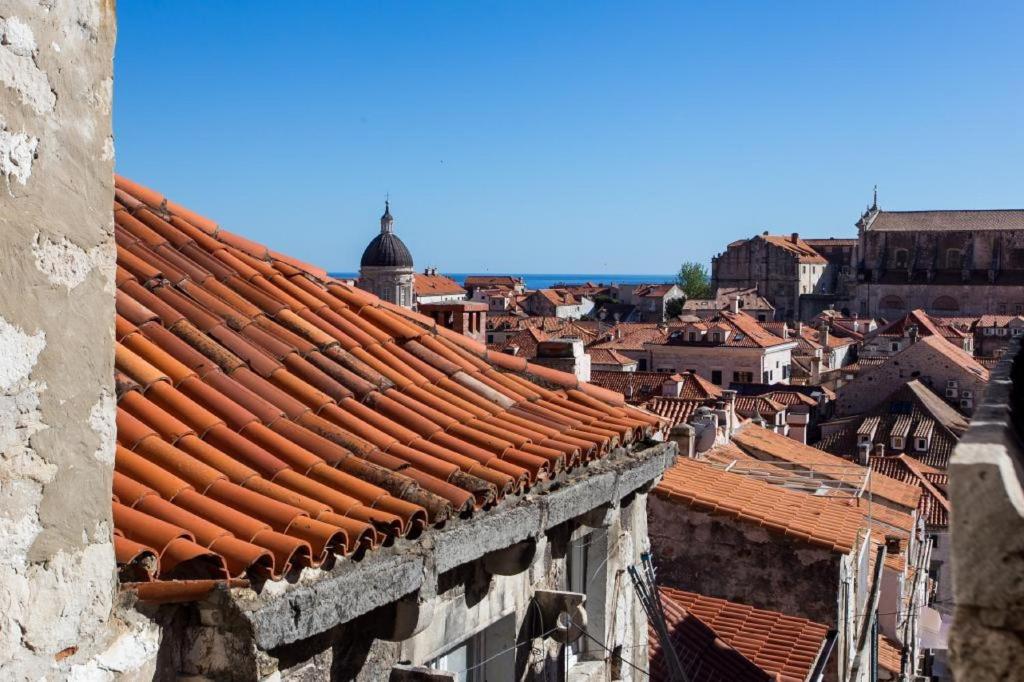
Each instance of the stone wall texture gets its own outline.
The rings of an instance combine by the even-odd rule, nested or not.
[[[114,0],[1,0],[0,5],[0,679],[107,679],[135,666],[156,641],[121,640],[112,614],[116,585],[110,502],[114,446],[113,332],[115,251],[112,214],[113,142],[111,126],[112,58],[116,30]]]

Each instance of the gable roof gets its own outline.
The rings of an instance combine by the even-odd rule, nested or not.
[[[629,403],[636,404],[641,403],[662,392],[662,387],[666,374],[659,372],[637,371],[631,372],[592,370],[591,375],[591,383],[622,394]]]
[[[493,351],[424,317],[333,279],[319,269],[248,240],[136,183],[117,177],[114,212],[117,249],[115,375],[118,403],[113,505],[115,555],[123,577],[138,580],[255,576],[277,578],[292,570],[319,565],[336,555],[357,556],[393,537],[415,535],[428,526],[468,513],[609,451],[615,443],[635,440],[659,423],[656,417],[624,405],[621,395],[578,381],[574,376]]]
[[[942,210],[920,211],[879,211],[869,223],[866,229],[872,231],[896,231],[901,232],[1004,230],[1024,230],[1024,209],[1011,210]]]
[[[591,356],[591,364],[607,365],[633,366],[638,364],[636,360],[623,355],[615,349],[599,348],[592,348],[587,350],[587,354]]]
[[[444,275],[438,274],[415,273],[414,278],[414,291],[416,296],[459,295],[464,295],[468,292],[453,279]]]
[[[784,249],[792,253],[798,257],[798,262],[805,264],[827,264],[828,261],[804,240],[798,237],[794,243],[792,236],[770,235],[761,235],[760,238],[773,245]]]
[[[658,587],[673,648],[688,675],[689,682],[713,682],[723,680],[739,682],[776,680],[780,682],[801,682],[808,678],[818,658],[828,631],[828,626],[805,619],[667,587]],[[649,631],[651,672],[654,679],[668,679],[669,669],[664,660],[660,643],[652,626]]]
[[[924,427],[930,437],[927,452],[911,451],[911,456],[930,466],[945,469],[956,443],[968,427],[969,420],[953,408],[920,381],[914,379],[901,386],[868,412],[827,422],[822,427],[836,426],[814,446],[819,449],[848,458],[856,458],[858,454],[857,432],[874,433],[873,443],[885,443],[888,450],[891,445],[891,432],[897,428],[904,429],[902,434],[907,441]]]
[[[689,398],[661,396],[652,398],[649,402],[644,404],[645,409],[667,420],[672,427],[682,423],[687,423],[698,407],[706,405],[708,400],[700,398]]]

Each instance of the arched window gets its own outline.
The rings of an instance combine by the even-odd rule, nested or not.
[[[939,313],[954,313],[959,311],[959,304],[954,298],[947,296],[940,296],[934,300],[932,306],[933,310]]]
[[[948,269],[961,269],[962,251],[958,249],[948,249],[946,253],[946,263],[945,267]]]
[[[900,248],[896,249],[894,254],[895,258],[894,263],[895,263],[895,267],[899,268],[906,267],[908,263],[908,258],[909,254],[907,249]]]
[[[900,297],[893,295],[889,295],[882,298],[879,304],[879,309],[889,312],[902,312],[906,307],[905,303]]]

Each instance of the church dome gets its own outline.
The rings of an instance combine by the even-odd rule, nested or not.
[[[402,240],[392,232],[378,234],[367,246],[362,256],[360,264],[361,267],[413,267],[413,260],[410,252]]]
[[[381,218],[381,232],[368,244],[361,258],[360,267],[392,267],[413,268],[413,260],[410,252],[404,243],[393,231],[393,219],[390,213],[389,205],[387,201],[385,211]]]

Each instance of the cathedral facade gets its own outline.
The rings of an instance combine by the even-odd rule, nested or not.
[[[855,256],[856,268],[850,288],[854,293],[851,309],[861,315],[894,319],[913,309],[921,309],[934,316],[978,316],[983,314],[1012,315],[1024,313],[1024,210],[882,211],[875,202],[858,221],[858,239]]]

